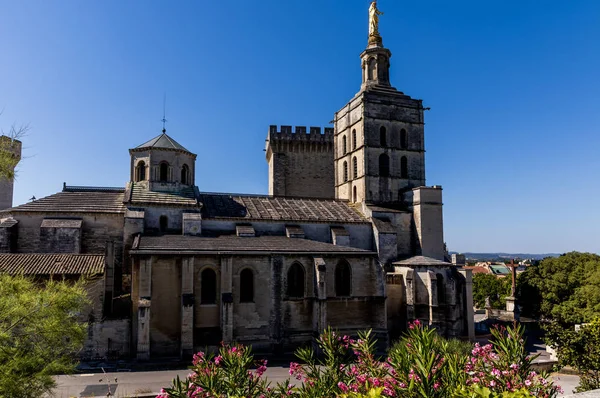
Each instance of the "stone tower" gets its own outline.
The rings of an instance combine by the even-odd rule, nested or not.
[[[293,133],[291,126],[282,126],[278,132],[277,126],[270,126],[265,148],[266,156],[269,167],[269,195],[278,196],[308,197],[321,198],[334,198],[334,167],[333,144],[333,129],[325,127],[323,135],[320,127],[310,127],[309,131],[303,126],[296,126]]]
[[[422,101],[411,98],[391,86],[389,76],[391,52],[384,47],[381,36],[370,34],[367,49],[360,55],[362,64],[362,82],[361,89],[350,102],[334,115],[335,193],[337,199],[344,199],[354,202],[383,203],[401,202],[405,192],[411,188],[425,185],[424,142],[424,122]]]
[[[15,161],[14,164],[10,164],[11,172],[14,172],[14,169],[21,158],[22,143],[18,140],[2,135],[0,138],[0,152],[8,152],[10,157],[11,155]],[[7,179],[0,176],[0,210],[11,208],[13,205],[13,199],[14,179]]]
[[[130,181],[152,191],[158,191],[177,192],[183,189],[189,189],[195,185],[195,164],[196,156],[169,136],[163,128],[162,134],[143,144],[129,151],[131,156],[130,173]]]

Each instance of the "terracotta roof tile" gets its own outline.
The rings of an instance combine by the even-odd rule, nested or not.
[[[5,210],[4,213],[21,212],[52,212],[59,213],[63,212],[70,213],[124,213],[125,209],[123,202],[123,192],[91,191],[81,192],[71,192],[69,191],[61,192],[35,200],[25,204]]]
[[[151,191],[141,185],[133,184],[129,203],[136,204],[155,204],[164,205],[187,206],[197,206],[198,202],[196,198],[194,188],[190,187],[184,188],[178,192],[163,192]]]
[[[368,222],[363,216],[343,201],[330,199],[318,199],[262,196],[248,196],[233,194],[213,194],[201,193],[199,198],[203,205],[204,218],[231,218],[251,220],[302,221],[349,223],[359,222]]]
[[[240,237],[233,235],[222,236],[213,238],[176,235],[157,236],[141,236],[138,244],[133,247],[132,254],[143,252],[153,253],[164,252],[229,252],[244,251],[267,252],[330,253],[354,253],[373,254],[369,251],[351,247],[339,246],[328,243],[298,238],[290,238],[282,236]]]
[[[104,273],[105,263],[105,255],[75,254],[0,254],[0,272],[11,274],[40,275],[58,274],[63,275],[73,274],[78,275],[84,274],[89,275],[100,274]]]

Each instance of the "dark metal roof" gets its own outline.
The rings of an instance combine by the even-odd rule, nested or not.
[[[284,236],[240,237],[233,235],[222,236],[213,238],[175,235],[158,236],[141,236],[134,244],[132,254],[171,252],[249,252],[321,253],[341,253],[374,254],[366,250],[299,238],[288,238]]]
[[[187,187],[183,188],[177,192],[162,192],[152,191],[144,187],[144,186],[133,183],[132,185],[128,203],[137,204],[149,204],[187,206],[198,206],[198,201],[193,187]]]
[[[225,218],[267,221],[290,221],[299,222],[303,221],[316,222],[361,223],[368,222],[358,211],[349,206],[347,202],[331,199],[321,199],[265,196],[228,194],[213,194],[201,193],[199,198],[203,205],[203,213],[206,218]]]
[[[65,191],[41,198],[10,209],[5,210],[6,213],[19,212],[79,213],[124,213],[125,209],[123,202],[123,192],[117,192],[98,190],[88,190],[84,191]]]
[[[156,137],[136,147],[135,149],[144,149],[148,148],[167,149],[181,150],[192,153],[169,136],[165,132]]]
[[[11,274],[38,275],[60,274],[61,275],[86,275],[103,274],[105,266],[105,255],[76,254],[0,254],[0,272]]]

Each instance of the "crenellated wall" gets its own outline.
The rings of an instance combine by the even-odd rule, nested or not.
[[[321,127],[310,127],[308,131],[305,126],[296,126],[292,133],[292,126],[283,126],[278,130],[277,126],[270,126],[266,144],[266,158],[269,165],[269,195],[284,196],[334,198],[333,128],[325,128],[323,133]]]

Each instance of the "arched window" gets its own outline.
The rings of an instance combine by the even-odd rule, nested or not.
[[[217,291],[216,276],[216,272],[213,270],[208,268],[201,272],[201,304],[216,304]]]
[[[353,177],[354,179],[358,178],[358,169],[357,158],[355,157],[354,156],[352,161],[353,163]]]
[[[357,189],[355,185],[353,188],[353,202],[357,203]]]
[[[240,274],[240,302],[254,302],[254,280],[253,273],[251,269],[245,268]]]
[[[161,232],[166,232],[168,228],[168,217],[164,215],[161,215],[159,219],[159,227]]]
[[[352,131],[352,148],[354,151],[357,147],[357,143],[356,138],[357,140],[356,131],[354,128]]]
[[[407,133],[405,129],[401,129],[400,136],[400,143],[401,149],[406,149],[408,145],[408,141]]]
[[[444,279],[442,274],[438,273],[437,275],[436,273],[437,294],[438,305],[442,305],[446,303],[445,289],[444,286]]]
[[[348,163],[345,161],[344,160],[343,167],[343,181],[346,182],[348,181]]]
[[[351,296],[351,270],[350,266],[347,261],[341,260],[337,265],[335,271],[335,288],[336,296]]]
[[[304,273],[304,269],[299,263],[294,263],[289,269],[287,275],[287,297],[300,298],[304,297],[305,278]]]
[[[382,147],[386,147],[387,145],[387,132],[385,127],[383,126],[381,126],[380,131],[380,146]]]
[[[375,58],[370,58],[368,62],[368,68],[367,79],[369,80],[373,80],[375,79],[376,69],[376,62]]]
[[[185,164],[184,164],[181,170],[181,183],[187,185],[191,184],[190,183],[189,178],[189,169],[187,165]]]
[[[135,173],[135,182],[147,180],[146,179],[146,165],[144,161],[140,161],[137,165]]]
[[[344,156],[347,152],[347,137],[344,135],[342,138],[342,142],[343,152]]]
[[[162,182],[167,182],[168,180],[168,173],[169,167],[168,163],[164,162],[160,164],[159,173],[159,181]]]
[[[379,158],[379,176],[382,177],[389,177],[390,169],[390,165],[389,158],[386,154],[382,154]]]
[[[408,166],[407,157],[405,156],[404,155],[401,159],[401,178],[408,178]]]

